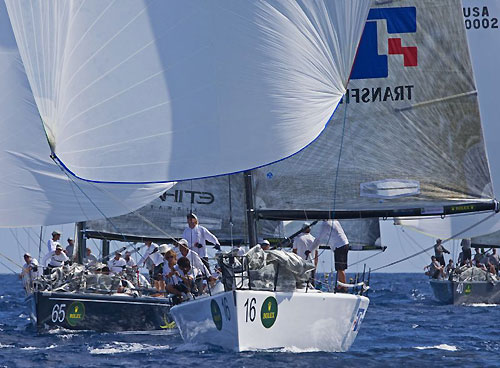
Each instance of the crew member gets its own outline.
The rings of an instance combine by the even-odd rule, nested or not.
[[[346,280],[345,271],[347,267],[349,244],[348,240],[340,224],[337,220],[323,220],[319,226],[320,229],[318,237],[314,241],[312,248],[317,249],[321,243],[329,245],[334,253],[335,266],[338,276],[338,281],[345,284]],[[343,287],[337,289],[340,291],[348,291]]]
[[[74,253],[74,239],[70,238],[67,239],[68,244],[66,247],[65,252],[67,256],[71,259],[73,259]]]
[[[114,258],[108,261],[108,266],[111,272],[115,273],[119,273],[123,271],[123,270],[126,265],[126,261],[122,258],[121,257],[122,255],[120,251],[116,251],[115,254]]]
[[[441,265],[444,268],[446,265],[444,258],[444,253],[450,254],[450,253],[442,244],[442,240],[438,238],[434,246],[435,256],[437,260]]]
[[[52,239],[49,239],[47,244],[48,248],[48,253],[55,251],[57,245],[61,235],[61,232],[57,230],[54,230],[52,233]]]
[[[311,229],[310,224],[307,222],[302,225],[302,232],[294,239],[293,244],[293,252],[298,255],[305,260],[313,262],[316,268],[318,261],[318,247],[313,248],[313,246],[315,239],[310,233]]]
[[[220,249],[220,244],[218,239],[209,231],[204,227],[198,224],[198,220],[197,216],[193,213],[189,213],[187,216],[188,227],[184,230],[183,235],[183,239],[187,239],[189,248],[198,254],[202,259],[206,267],[209,269],[208,254],[207,255],[206,242],[207,240],[215,244],[215,249]]]
[[[61,245],[57,243],[55,250],[49,253],[47,253],[43,260],[43,264],[50,269],[53,268],[62,266],[65,262],[69,260],[69,259],[63,251],[63,249]]]
[[[86,248],[86,253],[85,264],[91,266],[96,265],[98,261],[96,257],[92,253],[91,249],[90,248]]]
[[[130,251],[126,251],[125,253],[124,260],[126,261],[126,265],[133,268],[137,268],[137,266],[134,260],[131,256],[131,252]]]
[[[39,265],[37,260],[31,257],[30,253],[24,253],[24,259],[25,263],[22,268],[22,273],[21,271],[20,277],[23,281],[23,283],[25,290],[30,291],[32,288],[32,283],[35,278],[39,276],[38,269]]]
[[[149,240],[145,240],[144,244],[146,245],[146,249],[144,254],[140,260],[139,259],[138,266],[141,267],[145,267],[147,268],[149,272],[150,280],[153,280],[154,263],[153,262],[150,258],[149,256],[158,249],[158,245],[155,243],[151,241],[153,240],[147,239]]]

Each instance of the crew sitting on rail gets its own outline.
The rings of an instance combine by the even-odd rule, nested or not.
[[[424,273],[428,276],[432,277],[433,279],[437,279],[441,276],[443,278],[445,277],[444,270],[444,268],[440,263],[435,256],[431,256],[431,263],[423,268],[425,269],[424,270],[428,269],[428,271]]]
[[[121,273],[126,265],[126,261],[120,256],[122,255],[120,251],[116,251],[115,253],[115,257],[109,260],[107,264],[111,272],[116,273]]]

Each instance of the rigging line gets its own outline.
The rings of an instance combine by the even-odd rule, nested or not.
[[[23,229],[27,235],[30,239],[31,240],[35,242],[35,245],[38,240],[37,237],[33,237],[33,236],[30,231],[29,233],[28,229],[24,228]],[[32,228],[28,228],[30,229],[29,230],[33,230],[34,231]]]
[[[334,216],[336,207],[337,191],[338,178],[342,151],[343,151],[343,145],[345,134],[346,122],[347,116],[347,112],[348,104],[346,103],[345,105],[343,121],[342,126],[342,131],[340,145],[339,154],[336,169],[335,179],[334,183],[333,206],[331,213],[330,219],[333,221]],[[329,242],[332,234],[333,228],[334,227],[330,227],[330,232],[328,238],[327,243]],[[333,119],[333,114],[332,117]],[[319,254],[318,257],[319,259]]]
[[[406,229],[402,228],[401,227],[401,232],[409,239],[411,240],[413,244],[417,246],[422,250],[424,250],[424,248],[419,244],[418,243],[415,239],[410,236],[408,232],[404,231]],[[428,252],[425,252],[429,255],[432,255]]]
[[[9,261],[13,264],[21,268],[23,267],[17,263],[10,258],[4,254],[0,252],[0,256],[1,256]]]
[[[229,219],[230,233],[231,247],[234,247],[233,236],[233,226],[232,207],[232,200],[231,181],[231,177],[232,176],[228,175],[228,181],[229,201]]]
[[[0,262],[1,266],[2,265],[13,273],[17,275],[19,274],[19,273],[13,270],[11,269],[13,268],[11,268],[1,261]]]
[[[352,264],[348,265],[348,267],[351,267],[358,264],[363,262],[376,256],[384,252],[383,250],[380,251],[367,257]]]
[[[18,246],[18,251],[19,257],[21,257],[19,253],[19,246],[25,253],[29,253],[28,252],[23,246],[20,242],[18,238],[17,233],[13,233],[15,232],[11,229],[9,229],[15,240]]]
[[[110,223],[117,233],[122,235],[125,243],[129,243],[126,239],[124,235],[118,230],[117,226],[113,223],[109,217],[107,217],[95,203],[76,182],[73,177],[68,174],[68,173],[60,163],[59,159],[54,155],[50,156],[58,166],[64,173],[74,184],[107,221]],[[95,183],[89,182],[99,191],[105,194],[116,202],[122,205],[126,210],[135,215],[167,237],[175,240],[175,237],[169,234],[159,227],[140,214],[136,211],[132,211],[121,201],[113,195],[108,191],[98,187]]]
[[[449,241],[474,228],[480,224],[488,220],[497,214],[496,211],[489,216],[483,219],[463,230],[452,236],[442,241],[442,245],[443,244]],[[372,272],[391,266],[402,262],[406,260],[414,257],[430,250],[434,248],[434,244],[430,247],[426,248],[421,251],[409,256],[402,259],[398,260],[377,268],[373,269]]]

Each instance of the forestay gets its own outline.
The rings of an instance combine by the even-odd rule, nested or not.
[[[332,115],[344,92],[370,4],[367,0],[350,1],[308,0],[284,1],[235,1],[231,0],[155,1],[84,1],[80,0],[25,2],[7,0],[9,14],[37,105],[53,151],[66,167],[77,176],[92,181],[139,183],[172,181],[225,174],[264,165],[294,154],[315,139],[322,131]]]
[[[145,185],[140,188],[136,186],[121,186],[106,184],[92,184],[76,179],[71,180],[50,158],[50,151],[34,98],[29,85],[3,1],[0,4],[0,83],[3,87],[0,93],[0,110],[2,114],[0,128],[0,138],[1,142],[0,159],[2,171],[0,178],[0,227],[7,227],[58,224],[79,221],[106,216],[114,216],[142,206],[171,186],[170,184]]]
[[[480,121],[478,104],[463,22],[461,2],[453,0],[436,2],[430,1],[399,1],[395,3],[374,5],[370,11],[345,98],[322,135],[311,145],[290,159],[259,169],[255,193],[261,214],[270,209],[283,210],[281,218],[286,218],[293,212],[295,219],[306,210],[332,211],[331,216],[336,216],[342,211],[360,211],[359,215],[370,210],[391,210],[392,215],[403,209],[419,208],[418,214],[442,213],[445,205],[491,201],[493,194]],[[465,209],[457,206],[452,208],[459,212]]]

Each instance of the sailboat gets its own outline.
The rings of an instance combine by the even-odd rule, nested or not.
[[[498,148],[496,137],[498,133],[498,106],[493,96],[500,80],[497,72],[496,57],[492,52],[497,52],[497,49],[491,49],[490,45],[498,42],[498,36],[496,30],[496,25],[500,16],[500,1],[483,2],[472,0],[464,0],[462,17],[465,25],[479,101],[480,112],[485,134],[485,140],[493,182],[499,183],[500,177],[500,164]],[[444,239],[471,239],[472,248],[493,249],[500,245],[499,231],[500,223],[498,216],[486,213],[465,216],[429,219],[403,219],[398,222],[402,225],[414,229],[434,237]],[[500,286],[496,277],[489,273],[477,268],[471,268],[464,273],[453,275],[450,279],[442,280],[431,280],[430,283],[435,299],[441,302],[451,304],[490,303],[496,304],[500,303]],[[498,185],[494,194],[498,197]]]
[[[33,153],[18,145],[3,153],[10,160],[25,160],[32,165],[11,164],[13,175],[2,179],[1,185],[27,193],[26,200],[15,190],[4,196],[2,226],[21,226],[89,220],[132,212],[167,190],[170,182],[222,175],[260,168],[245,180],[248,188],[256,181],[255,202],[248,196],[247,219],[251,246],[256,242],[255,219],[279,220],[375,217],[461,213],[494,209],[475,91],[463,29],[459,1],[445,1],[429,8],[405,0],[393,6],[377,4],[370,10],[370,1],[262,2],[204,1],[182,2],[93,2],[80,1],[27,3],[10,0],[5,1],[20,57],[16,55],[19,95],[10,95],[9,109],[23,107],[22,127],[35,130]],[[210,341],[235,350],[292,347],[337,351],[347,351],[358,332],[369,302],[366,296],[311,292],[232,290],[182,304],[171,309],[184,339],[191,341]],[[58,212],[58,188],[47,180],[60,182],[76,212]],[[333,164],[309,153],[326,142],[333,148]],[[18,208],[17,200],[31,216],[24,220],[22,210],[11,217],[8,212]],[[302,176],[286,176],[300,161]],[[290,322],[300,321],[306,308],[311,313],[291,330]],[[24,174],[33,186],[18,185]],[[470,161],[476,164],[466,170],[459,164]],[[316,188],[331,188],[317,195]],[[321,170],[322,176],[315,176],[313,169]],[[46,181],[35,179],[45,173]],[[299,190],[304,196],[293,196]]]
[[[479,115],[479,110],[464,26],[460,1],[425,2],[400,1],[373,5],[370,10],[344,97],[325,130],[317,140],[299,153],[285,160],[259,168],[248,175],[249,188],[256,186],[250,204],[249,220],[289,220],[413,216],[440,216],[498,210],[492,194],[490,174]],[[234,282],[225,285],[225,291],[173,307],[171,312],[185,340],[219,345],[236,351],[269,348],[319,349],[325,351],[346,351],[353,342],[368,305],[367,297],[328,293],[312,293],[307,290],[281,291]],[[232,272],[251,279],[251,270],[243,271],[237,267]]]
[[[10,175],[2,178],[0,184],[3,189],[1,227],[43,225],[82,221],[128,213],[148,203],[169,188],[172,182],[238,172],[281,160],[303,149],[322,132],[342,97],[369,7],[368,1],[337,2],[233,2],[224,0],[213,2],[196,1],[187,3],[137,1],[128,3],[96,2],[91,4],[82,1],[27,3],[6,0],[6,36],[11,37],[5,45],[14,73],[4,73],[5,83],[14,88],[2,100],[7,123],[3,125],[9,139],[1,156]],[[66,319],[60,307],[52,312],[59,319]],[[23,143],[14,138],[22,134]],[[78,316],[81,308],[71,310]]]

